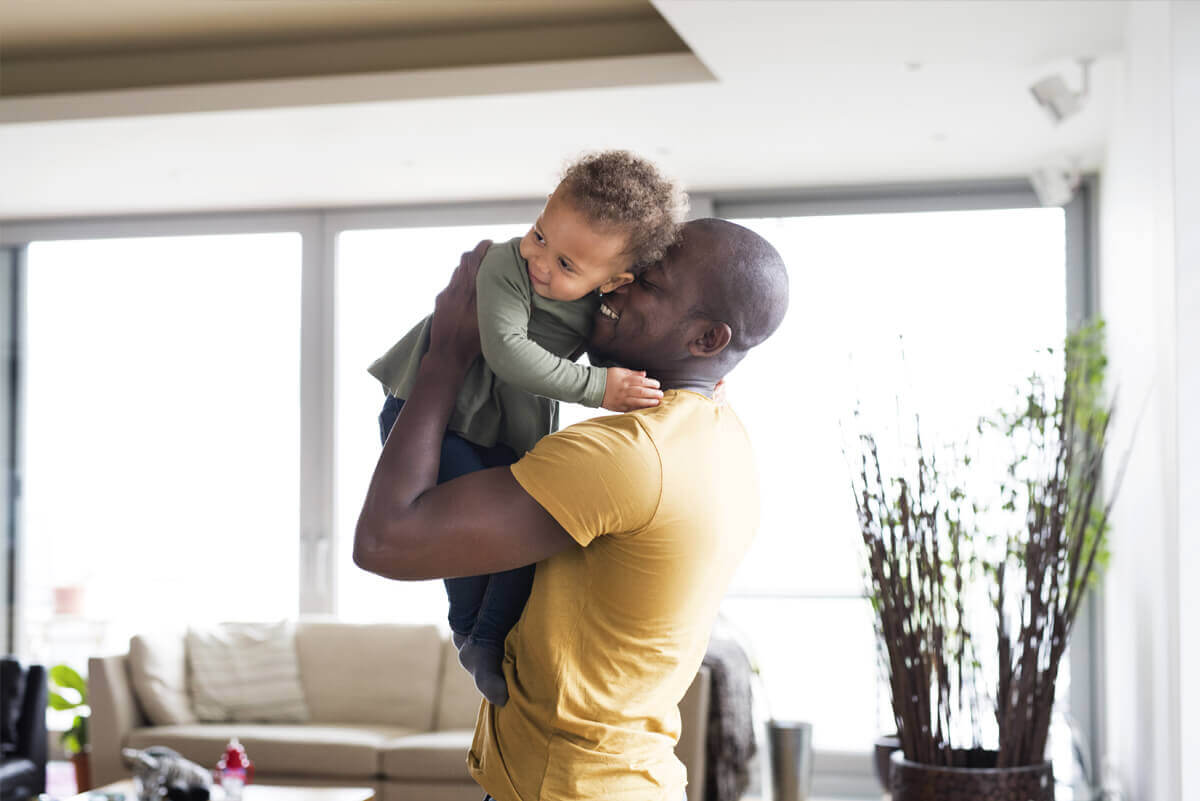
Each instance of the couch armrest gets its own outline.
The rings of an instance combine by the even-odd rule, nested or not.
[[[89,658],[88,684],[91,715],[89,723],[91,747],[91,764],[92,784],[102,786],[127,777],[129,772],[122,761],[121,750],[130,732],[135,728],[148,725],[136,700],[129,676],[126,655]]]
[[[688,778],[687,795],[689,799],[703,799],[705,790],[706,758],[706,740],[710,705],[711,679],[709,667],[702,666],[679,705],[681,721],[681,734],[675,750],[677,756],[685,766]]]
[[[36,771],[32,787],[33,794],[45,792],[45,780],[48,757],[48,734],[46,720],[46,713],[48,702],[48,685],[46,668],[41,665],[29,665],[26,675],[26,686],[18,725],[19,729],[17,733],[18,754],[32,761]]]

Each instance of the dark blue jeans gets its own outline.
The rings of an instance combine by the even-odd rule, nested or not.
[[[489,575],[444,579],[449,604],[448,622],[453,632],[470,637],[479,645],[502,652],[505,637],[520,617],[532,587],[534,565],[527,566]],[[516,454],[504,444],[486,448],[471,442],[448,430],[442,443],[438,483],[444,483],[465,474],[487,468],[510,465],[516,461]],[[389,395],[379,415],[381,443],[385,441],[399,414],[404,402]]]

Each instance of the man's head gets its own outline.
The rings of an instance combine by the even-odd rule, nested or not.
[[[664,387],[713,383],[725,375],[750,350],[772,334],[783,319],[788,305],[788,280],[783,261],[775,248],[758,234],[728,221],[710,218],[685,223],[678,242],[667,251],[662,260],[645,271],[632,283],[607,294],[596,317],[588,352],[593,358],[643,370],[663,382]]]

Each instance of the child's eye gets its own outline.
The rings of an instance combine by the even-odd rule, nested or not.
[[[545,241],[542,235],[534,228],[533,233],[536,240],[539,244],[545,244]]]
[[[561,258],[559,261],[561,267],[564,271],[569,273],[573,272],[573,271],[570,265]]]

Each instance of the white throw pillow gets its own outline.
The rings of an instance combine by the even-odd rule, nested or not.
[[[198,719],[204,722],[232,721],[241,722],[306,722],[310,717],[300,680],[293,625],[285,621],[278,623],[227,623],[211,629],[189,628],[186,639],[188,660],[191,670],[192,706]]]
[[[186,655],[184,641],[178,632],[149,635],[138,635],[131,638],[128,659],[131,682],[138,701],[150,722],[155,726],[189,724],[197,721],[192,709],[188,695]]]

